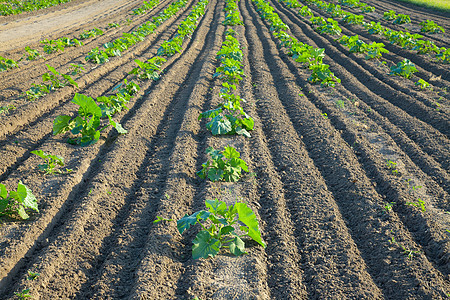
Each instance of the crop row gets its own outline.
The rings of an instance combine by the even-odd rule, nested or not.
[[[59,51],[63,51],[68,47],[83,46],[83,40],[104,35],[104,30],[97,28],[91,28],[93,29],[83,31],[78,37],[74,38],[62,37],[58,39],[46,39],[39,42],[43,45],[43,53],[50,54],[56,53]],[[25,53],[17,60],[0,56],[0,72],[9,70],[14,68],[19,67],[19,63],[23,60],[32,61],[40,58],[45,59],[43,54],[39,52],[39,50],[30,48],[29,46],[25,46]],[[132,15],[140,15],[150,11],[159,3],[159,0],[151,0],[142,2],[144,3],[139,7],[132,10]],[[120,27],[121,25],[117,23],[109,23],[107,29]],[[128,18],[127,22],[128,24],[132,21]]]
[[[53,134],[55,135],[70,132],[71,134],[67,141],[72,144],[76,144],[82,146],[87,146],[96,143],[99,139],[102,131],[111,125],[120,133],[123,134],[127,132],[120,124],[112,119],[113,115],[119,112],[123,109],[127,109],[126,105],[131,99],[140,89],[139,85],[133,81],[129,82],[125,78],[123,83],[119,83],[113,90],[115,94],[107,96],[100,96],[95,100],[83,94],[75,94],[72,103],[77,104],[79,108],[75,116],[63,115],[57,117],[53,123]],[[29,189],[20,183],[17,192],[13,191],[8,193],[6,189],[2,184],[0,187],[0,215],[15,215],[24,219],[29,217],[24,210],[29,209],[33,209],[38,211],[36,199]],[[50,81],[50,84],[36,85],[35,84],[33,94],[43,90],[49,92],[54,89],[61,88],[67,85],[77,86],[76,82],[68,75],[60,73],[47,64],[49,71],[42,76],[44,82]],[[202,0],[195,6],[185,20],[179,26],[177,36],[181,32],[184,38],[190,34],[195,30],[199,17],[204,14],[208,0]],[[63,159],[56,155],[51,155],[38,150],[35,154],[47,160],[47,163],[41,165],[40,169],[47,174],[52,174],[59,171],[55,169],[57,164],[64,166]],[[180,5],[180,0],[173,3],[177,10],[186,4]],[[158,25],[168,18],[162,12],[159,16],[161,21]],[[173,8],[164,10],[167,13],[175,14]],[[186,27],[191,29],[186,31]]]
[[[333,72],[329,69],[329,65],[323,63],[323,59],[325,55],[325,52],[323,48],[316,48],[314,47],[299,41],[288,33],[289,28],[274,11],[274,8],[264,1],[260,0],[251,0],[256,4],[257,10],[260,16],[268,21],[270,25],[270,29],[274,36],[280,41],[280,45],[288,50],[288,55],[292,57],[295,61],[302,63],[306,67],[310,69],[312,73],[308,80],[313,83],[320,83],[324,86],[335,86],[336,83],[340,83],[340,79],[335,76]]]
[[[16,0],[12,0],[10,1],[3,1],[0,4],[0,15],[6,16],[9,15],[19,14],[26,11],[33,11],[42,9],[53,6],[59,5],[70,1],[72,0],[26,0],[22,1]]]
[[[328,13],[335,18],[342,18],[342,22],[355,25],[361,25],[371,34],[379,34],[385,37],[390,43],[399,45],[403,48],[410,50],[415,51],[419,54],[430,54],[434,53],[436,61],[443,63],[450,63],[450,49],[436,46],[433,41],[423,39],[423,35],[415,33],[410,33],[406,31],[398,31],[385,27],[379,22],[364,22],[364,16],[344,11],[340,6],[333,3],[328,3],[324,1],[316,0],[305,0],[306,3],[312,3],[322,10]],[[388,20],[392,20],[394,24],[400,24],[409,23],[410,19],[408,15],[397,14],[393,11],[384,13],[383,19]],[[443,28],[437,25],[433,21],[427,20],[420,23],[422,26],[421,32],[430,32],[434,33],[440,31],[444,32]],[[301,7],[297,0],[291,0],[289,5],[292,7]]]

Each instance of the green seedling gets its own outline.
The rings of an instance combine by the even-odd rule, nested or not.
[[[443,27],[436,24],[434,21],[427,20],[420,23],[418,24],[422,26],[421,31],[422,32],[426,32],[434,34],[440,32],[445,33],[445,31]]]
[[[205,203],[207,210],[198,211],[191,215],[186,214],[184,217],[177,221],[177,228],[180,234],[196,224],[200,225],[202,229],[193,241],[192,252],[193,259],[214,257],[219,253],[221,248],[228,248],[229,252],[236,256],[246,254],[245,244],[242,238],[250,238],[265,248],[267,246],[262,239],[257,218],[253,211],[248,207],[246,203],[238,202],[229,206],[223,201],[216,200],[206,200]],[[238,233],[236,228],[238,224],[238,221],[245,225],[239,225],[239,231],[243,232],[243,234]],[[164,220],[163,218],[158,218],[154,223]]]
[[[406,202],[406,206],[407,205],[413,206],[419,208],[424,212],[426,211],[425,202],[419,198],[417,199],[417,203],[415,202]]]
[[[71,63],[69,68],[68,71],[69,71],[71,75],[77,75],[81,73],[83,71],[85,71],[84,65],[80,64],[77,64]]]
[[[423,79],[419,79],[418,82],[415,83],[415,85],[419,87],[421,90],[422,88],[422,90],[430,87],[430,84],[424,80]]]
[[[404,254],[407,255],[408,259],[412,259],[414,254],[418,254],[421,252],[417,250],[412,250],[407,248],[398,242],[396,241],[394,237],[391,237],[390,243],[394,244],[401,248],[402,249]]]
[[[134,68],[129,74],[136,74],[140,79],[144,79],[158,80],[160,77],[159,73],[162,65],[167,60],[164,58],[159,56],[155,56],[147,61],[148,62],[143,62],[137,59],[135,61],[138,66],[138,68]]]
[[[397,163],[392,161],[393,160],[387,160],[386,166],[387,164],[388,169],[392,170],[392,174],[397,175],[399,175],[399,171],[397,169]]]
[[[0,216],[13,216],[17,215],[22,219],[28,219],[29,215],[27,214],[26,210],[31,209],[39,213],[38,207],[37,200],[29,188],[19,181],[18,186],[16,191],[12,191],[8,192],[4,184],[0,184]]]
[[[402,14],[398,14],[393,22],[393,24],[400,24],[411,23],[411,20],[409,15]]]
[[[111,124],[120,134],[128,133],[120,124],[113,121],[110,115],[106,115],[109,119],[109,123],[104,126],[103,128],[99,129],[101,121],[100,120],[102,116],[102,111],[92,98],[77,93],[71,102],[75,104],[79,105],[78,115],[75,118],[65,115],[58,116],[54,121],[53,130],[53,134],[56,135],[70,131],[73,135],[82,135],[74,139],[69,138],[68,142],[72,144],[77,144],[81,146],[85,146],[93,144],[99,140],[101,132]]]
[[[408,59],[404,59],[401,63],[400,61],[396,66],[392,66],[390,69],[391,71],[389,75],[396,75],[404,77],[408,79],[414,72],[418,72],[418,71],[414,64]]]
[[[328,119],[327,113],[323,113],[321,114],[324,119]]]
[[[38,58],[42,58],[42,56],[36,49],[32,49],[28,46],[26,46],[25,49],[28,55],[25,55],[27,60],[34,60]]]
[[[397,17],[396,13],[394,12],[396,11],[390,10],[388,12],[384,12],[383,17],[383,19],[390,21],[396,19]]]
[[[108,27],[111,28],[117,28],[121,26],[117,23],[113,22],[114,23],[108,23]]]
[[[248,172],[247,164],[243,160],[239,158],[240,154],[234,147],[229,146],[225,148],[225,150],[220,152],[211,147],[206,148],[206,153],[211,157],[208,161],[202,164],[202,169],[196,173],[199,177],[203,179],[207,178],[213,181],[219,181],[223,180],[229,182],[235,182],[240,179],[242,170]]]
[[[384,206],[384,210],[388,213],[392,210],[394,204],[395,206],[396,202],[386,202]]]
[[[33,297],[29,294],[30,290],[29,288],[25,289],[24,289],[20,292],[15,292],[14,294],[20,299],[25,299]]]
[[[0,57],[0,72],[7,71],[5,70],[16,68],[18,66],[16,61],[15,61],[11,59],[7,59],[1,56]]]
[[[40,275],[39,273],[30,271],[28,269],[28,273],[27,280],[36,280]]]
[[[41,150],[33,150],[35,151],[31,151],[31,153],[36,155],[48,161],[44,164],[42,164],[38,165],[39,170],[43,172],[47,175],[56,174],[54,173],[61,174],[67,174],[73,171],[72,169],[67,169],[67,167],[65,171],[58,170],[60,169],[55,169],[57,165],[64,167],[64,158],[60,156],[48,154]]]
[[[48,89],[51,90],[64,87],[64,86],[71,85],[77,87],[78,87],[78,84],[72,79],[70,75],[63,74],[59,72],[57,72],[54,68],[47,64],[47,67],[50,72],[45,73],[42,75],[42,79],[44,83],[48,81],[51,81],[50,85],[48,85]]]
[[[0,116],[2,113],[6,113],[10,111],[11,110],[15,110],[16,108],[15,106],[10,104],[11,105],[1,106],[0,107]]]

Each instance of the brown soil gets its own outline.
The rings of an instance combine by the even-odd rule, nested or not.
[[[75,92],[95,97],[107,94],[135,68],[134,59],[144,60],[153,57],[161,43],[172,36],[181,22],[197,1],[192,0],[144,41],[103,65],[86,64],[86,71],[76,78],[80,88],[66,87],[31,103],[19,95],[38,82],[47,69],[45,62],[64,73],[71,63],[85,63],[84,58],[90,50],[131,31],[163,10],[171,1],[163,1],[152,11],[139,16],[131,16],[130,11],[143,3],[137,0],[123,0],[108,8],[108,1],[74,1],[60,10],[54,8],[1,20],[0,33],[17,30],[16,41],[2,42],[2,56],[20,58],[24,46],[39,48],[40,38],[76,37],[82,31],[97,27],[105,30],[105,35],[87,40],[84,46],[46,56],[46,61],[22,61],[19,68],[0,73],[0,106],[14,104],[16,109],[0,115],[0,181],[12,189],[21,179],[38,198],[40,211],[25,222],[2,218],[0,230],[0,299],[14,299],[14,293],[29,288],[34,299],[194,299],[388,299],[447,299],[450,292],[450,138],[450,98],[446,89],[450,81],[448,66],[438,64],[428,57],[390,45],[385,65],[348,52],[331,37],[316,33],[308,20],[278,1],[269,1],[297,39],[325,49],[325,61],[342,82],[334,88],[324,88],[307,82],[310,72],[291,59],[278,44],[250,0],[241,0],[238,7],[245,25],[236,28],[243,49],[245,78],[237,90],[246,99],[245,110],[256,120],[252,137],[213,137],[197,119],[199,112],[213,108],[219,101],[220,82],[212,77],[218,64],[215,58],[224,38],[224,0],[211,0],[194,34],[183,46],[183,52],[167,60],[161,80],[140,82],[141,90],[128,105],[130,109],[114,116],[129,132],[120,136],[113,130],[106,130],[97,144],[83,148],[65,143],[66,136],[52,136],[52,122],[60,114],[75,114],[76,107],[70,102]],[[213,259],[195,261],[190,257],[195,230],[180,237],[174,224],[152,224],[156,216],[179,218],[185,214],[204,208],[204,201],[215,197],[231,202],[242,197],[257,214],[267,249],[250,244],[249,254],[238,258],[222,254]],[[200,180],[195,173],[206,159],[205,149],[210,146],[220,148],[227,145],[235,146],[256,176],[246,176],[239,183],[213,183]],[[410,14],[415,26],[424,18],[433,19],[450,31],[449,16],[391,1],[365,1],[378,9],[369,19],[389,9]],[[29,152],[38,149],[64,156],[70,175],[43,176],[35,167],[43,161]],[[388,66],[407,57],[420,68],[411,80],[387,76]],[[362,27],[342,25],[345,35],[359,34],[366,41],[384,41],[381,37],[370,36]],[[430,81],[434,89],[422,91],[413,85],[420,78]],[[43,30],[30,39],[27,26],[38,21]],[[425,201],[426,212],[410,205],[419,198]],[[448,35],[430,36],[437,43],[448,43]],[[385,165],[388,160],[397,162],[397,176]],[[39,272],[40,276],[34,281],[27,280],[27,271]],[[412,257],[398,245],[390,242],[393,238],[412,253]],[[120,22],[122,27],[108,29],[107,23]],[[311,5],[315,15],[329,16]],[[66,19],[65,26],[52,25],[59,19]],[[392,210],[385,210],[386,203],[392,203]]]

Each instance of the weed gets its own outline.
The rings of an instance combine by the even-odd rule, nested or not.
[[[346,108],[345,107],[345,101],[343,100],[337,100],[335,104],[337,108],[342,109]]]
[[[324,119],[328,119],[327,113],[323,113],[321,114]]]
[[[395,206],[396,202],[386,202],[384,206],[384,210],[388,213],[392,210],[394,204]]]
[[[15,292],[14,294],[20,299],[24,299],[33,297],[29,294],[30,290],[28,287],[28,289],[24,289],[20,292]]]

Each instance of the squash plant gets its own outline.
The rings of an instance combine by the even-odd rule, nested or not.
[[[4,184],[0,184],[0,216],[12,216],[16,215],[23,219],[27,219],[30,217],[26,211],[27,209],[31,209],[39,213],[38,207],[37,200],[35,196],[33,195],[31,190],[20,181],[19,180],[18,186],[16,191],[12,191],[8,192]]]
[[[206,153],[212,158],[206,162],[202,164],[202,169],[196,173],[200,178],[205,179],[206,177],[212,181],[220,181],[222,180],[230,182],[235,182],[239,180],[241,175],[242,170],[248,173],[248,167],[245,161],[240,158],[240,153],[234,148],[228,145],[223,152],[210,147],[206,148]]]
[[[54,121],[53,128],[53,135],[64,133],[69,131],[75,135],[82,135],[75,138],[69,138],[68,142],[72,144],[77,144],[81,146],[85,146],[93,144],[99,140],[101,132],[111,124],[120,134],[128,133],[120,124],[113,121],[110,115],[107,115],[109,123],[99,130],[102,115],[102,111],[92,98],[77,93],[71,102],[79,105],[78,115],[73,118],[69,116],[65,115],[58,116]]]
[[[230,253],[236,256],[246,254],[245,245],[243,238],[250,238],[266,249],[266,244],[262,239],[258,221],[255,214],[247,204],[242,202],[237,202],[229,206],[225,202],[216,199],[205,201],[205,205],[208,210],[200,210],[190,215],[186,214],[184,217],[177,221],[177,228],[180,234],[197,224],[201,226],[202,230],[198,233],[193,241],[192,252],[192,259],[215,257],[219,253],[221,248],[228,248]],[[154,222],[155,223],[162,221],[173,221],[171,220],[158,217]],[[243,223],[238,227],[242,233],[237,232],[236,227],[240,224],[238,222]]]

